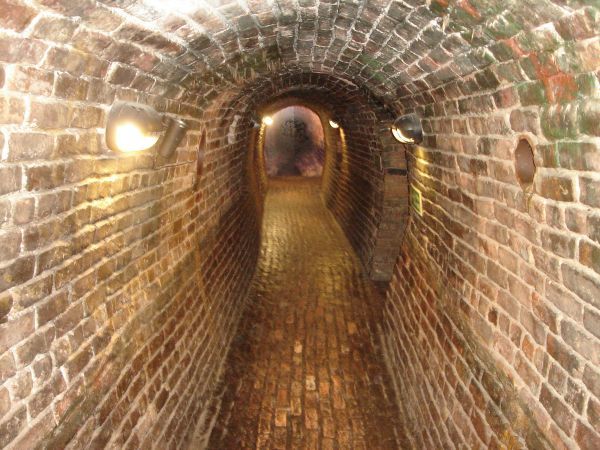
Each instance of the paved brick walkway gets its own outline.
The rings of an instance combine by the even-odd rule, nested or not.
[[[374,284],[362,274],[360,263],[338,225],[319,199],[319,182],[313,179],[284,178],[272,180],[266,202],[261,255],[248,310],[244,313],[241,329],[228,360],[225,378],[226,388],[219,417],[211,436],[209,449],[395,449],[403,447],[397,410],[379,349],[376,332],[382,295]]]

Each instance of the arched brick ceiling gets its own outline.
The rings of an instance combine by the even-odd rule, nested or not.
[[[235,100],[230,102],[248,111],[260,111],[264,108],[270,108],[287,99],[294,98],[301,102],[317,106],[326,111],[333,116],[340,117],[344,115],[356,115],[365,110],[384,112],[383,106],[368,90],[362,89],[349,81],[333,76],[325,74],[302,72],[285,72],[266,76],[262,76],[252,82],[248,82],[246,86],[235,92]]]
[[[405,99],[481,69],[494,62],[545,46],[571,30],[558,30],[542,27],[530,33],[525,31],[567,14],[585,1],[571,0],[399,0],[341,1],[297,0],[197,0],[179,1],[157,0],[37,0],[40,4],[70,18],[39,28],[38,35],[54,40],[60,34],[64,42],[72,41],[74,46],[92,50],[102,59],[122,62],[124,67],[110,70],[127,72],[127,64],[142,69],[165,81],[192,88],[201,95],[199,103],[204,103],[224,88],[242,85],[260,75],[289,70],[326,73],[368,88],[372,93],[390,103]],[[593,19],[582,17],[580,33],[586,33],[586,23]]]

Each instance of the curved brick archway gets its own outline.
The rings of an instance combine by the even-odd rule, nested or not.
[[[249,121],[259,107],[291,94],[321,106],[345,124],[339,154],[344,168],[325,177],[325,198],[372,278],[384,279],[394,272],[382,310],[381,339],[411,445],[417,448],[469,447],[598,448],[600,407],[599,312],[600,285],[599,144],[599,9],[587,0],[496,0],[243,1],[203,0],[173,3],[151,0],[0,0],[0,447],[67,447],[184,448],[197,425],[209,424],[217,411],[220,372],[241,316],[258,253],[264,189],[254,142],[262,138]],[[116,99],[137,101],[188,121],[191,129],[173,157],[163,161],[151,152],[117,156],[105,147],[103,136],[107,111]],[[389,138],[388,123],[407,111],[423,117],[424,143],[404,149]],[[532,142],[537,173],[531,186],[524,190],[514,173],[514,149],[522,136]],[[405,175],[423,194],[423,215],[407,215]],[[198,175],[198,148],[206,131],[203,168]]]
[[[299,104],[310,108],[318,113],[324,126],[327,152],[323,178],[323,195],[326,203],[336,216],[363,262],[366,271],[372,279],[389,282],[409,215],[407,198],[408,184],[404,148],[393,139],[389,129],[393,116],[374,100],[365,95],[351,83],[321,74],[308,74],[296,73],[272,78],[265,88],[252,89],[252,97],[238,102],[247,106],[251,115],[259,117],[292,104]],[[342,146],[340,132],[327,126],[331,117],[339,122],[345,139]],[[339,163],[342,158],[348,162],[343,169]],[[341,150],[336,155],[335,149]]]

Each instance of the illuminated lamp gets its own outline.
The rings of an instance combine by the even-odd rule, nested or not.
[[[336,122],[332,120],[329,120],[329,124],[332,128],[337,129],[339,128],[339,124]]]
[[[157,146],[159,154],[166,158],[172,155],[186,133],[188,126],[185,121],[168,117],[149,106],[131,102],[117,101],[112,106],[107,119],[105,138],[108,147],[114,151],[124,153],[142,151]]]
[[[164,128],[163,126],[162,115],[149,106],[135,103],[119,101],[113,104],[108,116],[105,136],[107,145],[111,150],[121,152],[133,152],[145,150],[154,146],[158,141]]]
[[[267,126],[269,126],[273,124],[273,118],[270,116],[265,116],[264,118],[263,116],[262,123],[265,124]]]
[[[407,144],[419,143],[423,141],[423,136],[421,124],[421,121],[416,114],[410,114],[397,118],[391,128],[391,132],[395,139],[402,143]]]

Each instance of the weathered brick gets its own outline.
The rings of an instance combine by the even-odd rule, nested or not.
[[[579,262],[584,265],[594,270],[598,273],[600,273],[600,246],[585,240],[581,240],[579,243]]]
[[[73,21],[69,19],[55,16],[41,16],[36,22],[31,33],[33,37],[59,43],[67,43],[71,41],[74,32],[78,25]]]
[[[21,407],[10,416],[0,423],[0,445],[4,447],[8,445],[21,431],[26,425],[27,416],[27,412],[25,407]]]
[[[87,94],[89,87],[88,81],[77,77],[74,77],[65,73],[61,73],[57,75],[56,83],[54,87],[54,95],[57,97],[69,100],[81,101],[86,99]]]
[[[561,324],[561,335],[567,344],[590,361],[595,363],[600,361],[600,345],[596,342],[590,341],[582,331],[580,327],[569,321],[563,321]]]
[[[600,136],[600,101],[590,100],[583,103],[583,104],[579,109],[579,119],[581,126],[581,131],[586,134],[596,136]]]
[[[600,236],[594,173],[600,168],[597,146],[598,10],[594,5],[574,3],[567,8],[551,2],[517,2],[511,6],[472,1],[450,7],[445,0],[334,4],[305,0],[273,10],[261,3],[210,5],[173,13],[138,2],[107,7],[101,2],[0,0],[0,28],[7,29],[0,38],[0,141],[2,153],[0,216],[4,230],[23,237],[19,246],[11,240],[2,256],[34,258],[36,274],[9,288],[4,326],[12,324],[16,337],[7,337],[11,356],[36,334],[19,332],[19,318],[36,313],[37,325],[66,335],[52,344],[53,361],[67,373],[84,373],[86,392],[107,392],[101,429],[93,428],[98,412],[77,383],[49,412],[48,404],[65,382],[57,379],[52,393],[34,375],[34,388],[23,402],[30,412],[18,438],[3,428],[1,446],[35,448],[43,438],[47,447],[64,448],[85,441],[96,447],[180,447],[194,427],[210,402],[216,371],[228,349],[254,266],[265,179],[260,155],[249,141],[248,112],[295,94],[324,117],[337,117],[345,131],[336,135],[325,125],[325,139],[341,149],[328,154],[322,194],[371,276],[388,280],[397,261],[394,280],[373,324],[347,336],[344,318],[319,309],[329,292],[319,292],[319,306],[304,317],[319,336],[283,368],[284,379],[326,357],[329,343],[341,349],[341,370],[332,383],[329,407],[311,390],[263,414],[264,445],[291,446],[388,447],[596,447],[597,432],[580,399],[598,396],[592,369],[598,273],[596,251]],[[334,383],[358,365],[354,344],[380,325],[401,401],[399,418],[410,417],[411,444],[392,445],[396,430],[360,433],[362,423],[348,413],[370,388]],[[105,114],[115,98],[146,103],[190,122],[190,130],[170,166],[154,158],[154,152],[103,157]],[[386,158],[382,150],[395,148],[387,127],[398,113],[416,111],[424,120],[424,145],[406,146],[407,157]],[[533,141],[538,171],[532,192],[521,190],[514,176],[513,150],[518,133],[525,133]],[[303,280],[298,289],[345,277],[349,256],[340,264],[318,268],[319,278]],[[424,216],[408,208],[405,170],[423,194]],[[189,188],[202,128],[209,132],[203,167]],[[515,389],[505,367],[487,362],[503,358],[516,369],[530,389]],[[472,380],[486,380],[484,387],[498,408],[486,408],[486,395],[457,387]],[[117,389],[120,374],[130,371],[135,359],[139,374],[156,374],[152,381],[138,375]],[[527,394],[540,395],[537,374],[549,382],[541,404]],[[230,448],[242,448],[240,436],[229,432]],[[352,298],[362,296],[362,281],[351,286]],[[544,406],[560,425],[545,423]],[[230,136],[230,118],[239,115],[234,136]],[[288,324],[282,330],[281,339],[298,330]],[[274,399],[279,385],[262,389]],[[157,418],[146,402],[162,406]],[[44,309],[54,294],[57,310]],[[328,373],[311,373],[317,385]],[[379,380],[382,373],[369,370],[369,380]],[[55,415],[62,425],[50,434]],[[569,421],[561,415],[570,411],[579,415]],[[199,374],[200,383],[180,382]],[[279,429],[266,436],[276,419]],[[92,352],[79,347],[91,341]]]
[[[24,121],[25,115],[25,103],[22,99],[15,97],[6,97],[0,101],[0,124],[20,124]]]
[[[592,178],[584,177],[579,177],[579,184],[581,192],[580,197],[581,202],[588,205],[596,208],[600,208],[600,180],[596,180]]]
[[[595,34],[594,30],[597,30],[599,19],[598,11],[591,7],[586,7],[572,12],[558,20],[556,29],[564,39],[574,40],[578,40],[593,37]]]
[[[16,191],[20,190],[21,186],[21,168],[18,166],[7,166],[5,167],[0,167],[0,195],[2,195]]]
[[[580,422],[578,422],[575,429],[575,440],[579,446],[581,448],[585,450],[592,450],[596,448],[600,445],[600,435],[592,430],[587,426]]]
[[[587,405],[586,414],[587,418],[589,422],[597,433],[600,432],[600,402],[594,398],[590,398]]]
[[[38,64],[42,59],[46,50],[46,45],[38,40],[9,36],[0,36],[0,61],[11,63]]]
[[[597,307],[600,305],[600,281],[573,265],[566,263],[562,265],[562,274],[565,286],[580,297],[583,300]]]
[[[4,290],[23,283],[27,281],[33,277],[35,265],[35,258],[31,256],[25,256],[20,258],[0,269],[0,290]]]
[[[518,85],[518,92],[520,101],[522,106],[541,105],[547,103],[547,101],[543,84],[539,82],[531,82],[529,83],[525,83]]]
[[[539,184],[540,194],[547,198],[558,201],[575,201],[573,190],[573,181],[571,178],[549,175],[539,175],[535,178],[537,179],[536,184]]]
[[[111,69],[108,80],[110,83],[120,85],[126,86],[130,85],[134,78],[136,74],[134,70],[128,67],[124,66],[120,64],[115,64]]]
[[[16,161],[40,159],[51,159],[54,149],[54,138],[49,135],[41,133],[18,132],[14,132],[10,134],[8,143],[9,149],[8,157],[10,161]]]
[[[68,296],[66,292],[62,292],[47,298],[43,303],[41,303],[36,306],[36,323],[37,327],[41,327],[59,315],[66,311],[68,304]]]
[[[50,96],[52,93],[54,81],[54,73],[50,71],[42,70],[38,68],[29,66],[13,66],[13,67],[10,77],[7,82],[8,89],[21,92],[39,95]]]
[[[61,103],[53,102],[39,102],[35,101],[31,103],[30,116],[29,115],[30,120],[34,125],[43,129],[64,129],[70,124],[70,112],[68,106]]]
[[[598,393],[600,393],[600,375],[595,372],[593,368],[587,366],[584,371],[582,379],[586,386],[592,393],[598,397]]]
[[[556,423],[565,433],[570,434],[574,423],[574,418],[570,413],[565,404],[561,402],[559,398],[551,392],[549,388],[545,385],[542,385],[539,398],[541,403]]]
[[[578,113],[579,105],[575,103],[567,104],[555,105],[544,108],[541,115],[541,125],[543,134],[549,139],[565,139],[577,137],[579,133],[579,126]]]
[[[35,16],[36,16],[37,12],[34,8],[19,0],[0,0],[0,10],[4,11],[0,19],[0,28],[7,28],[18,32],[23,31]]]

